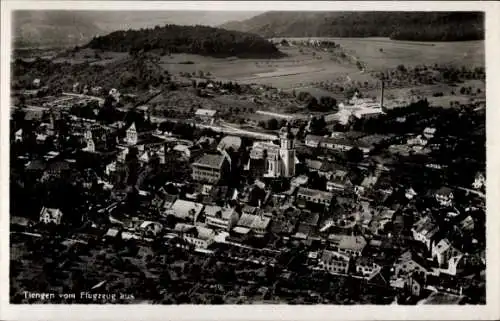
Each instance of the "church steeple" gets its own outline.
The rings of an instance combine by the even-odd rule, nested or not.
[[[280,156],[282,160],[282,166],[281,172],[283,177],[293,177],[295,174],[295,157],[294,140],[294,136],[290,129],[289,123],[287,125],[280,129]]]

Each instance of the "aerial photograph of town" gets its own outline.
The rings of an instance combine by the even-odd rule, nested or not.
[[[11,304],[179,304],[400,305],[486,305],[486,140],[485,41],[484,12],[358,11],[153,11],[19,10],[12,12],[12,52],[10,60],[10,81],[9,291]]]

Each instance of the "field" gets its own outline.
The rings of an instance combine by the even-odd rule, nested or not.
[[[200,70],[219,80],[229,80],[247,83],[265,84],[288,90],[292,89],[313,91],[321,95],[333,95],[323,90],[312,89],[319,82],[333,81],[339,84],[354,82],[367,82],[374,85],[378,82],[369,75],[369,71],[378,71],[395,68],[401,64],[406,66],[442,64],[471,67],[478,66],[484,66],[484,41],[430,43],[399,41],[394,41],[383,38],[329,38],[342,46],[348,55],[356,57],[367,65],[367,71],[361,72],[353,63],[342,61],[328,52],[323,50],[293,46],[280,48],[288,57],[270,60],[260,59],[239,59],[233,58],[221,59],[184,54],[162,57],[161,66],[174,74],[181,72],[198,73]],[[305,40],[300,38],[291,38],[291,40]]]
[[[288,55],[282,59],[259,59],[217,58],[188,54],[176,54],[161,56],[157,65],[176,77],[187,79],[211,79],[223,81],[234,81],[243,84],[269,85],[287,91],[307,91],[318,98],[322,96],[333,96],[339,101],[346,99],[346,92],[331,88],[335,86],[346,88],[353,87],[359,88],[363,95],[379,99],[380,93],[380,82],[372,76],[372,71],[394,70],[399,64],[408,67],[419,65],[449,64],[458,67],[464,66],[468,68],[484,66],[484,41],[452,42],[433,43],[421,42],[395,41],[384,38],[326,38],[339,44],[342,49],[329,50],[298,45],[280,46],[280,50]],[[484,99],[484,81],[471,84],[464,84],[459,84],[457,88],[442,84],[428,85],[405,85],[401,88],[386,88],[386,104],[404,104],[420,97],[427,97],[434,105],[451,106],[453,102],[466,103],[471,97]],[[128,53],[100,52],[84,49],[74,53],[68,52],[55,58],[54,62],[105,64],[126,58]],[[221,101],[213,101],[216,105],[260,108],[249,101],[240,101],[226,97]],[[472,86],[473,95],[459,95],[460,86]],[[288,38],[292,43],[307,40],[303,38]],[[360,71],[355,61],[361,61],[366,68]],[[276,111],[283,109],[276,103]],[[338,52],[346,54],[341,56]]]

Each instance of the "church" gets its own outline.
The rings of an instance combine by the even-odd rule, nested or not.
[[[288,126],[281,128],[279,137],[280,139],[280,145],[275,144],[272,142],[255,142],[250,153],[250,161],[255,160],[259,160],[263,161],[264,171],[263,176],[266,177],[288,177],[287,178],[295,176],[295,166],[297,162],[295,150],[295,146],[294,137]]]

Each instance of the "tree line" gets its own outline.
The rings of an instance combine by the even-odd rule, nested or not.
[[[228,57],[235,56],[241,58],[277,58],[284,55],[272,44],[259,36],[247,33],[232,31],[204,26],[182,26],[169,24],[162,27],[158,26],[154,28],[148,29],[117,31],[104,36],[95,37],[85,46],[95,49],[123,52],[127,51],[133,54],[141,51],[146,52],[153,50],[160,50],[163,54],[180,53],[186,53],[197,54],[216,57]]]

